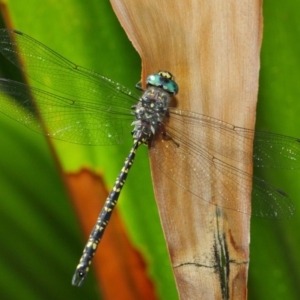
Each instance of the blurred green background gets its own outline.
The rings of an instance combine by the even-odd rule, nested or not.
[[[81,289],[70,286],[71,278],[81,253],[84,241],[73,210],[60,179],[60,175],[44,138],[0,114],[0,141],[1,145],[0,168],[0,228],[1,232],[0,249],[0,298],[5,299],[98,299],[102,296],[91,273]],[[30,0],[26,1],[10,0],[7,4],[14,28],[27,33],[72,61],[133,88],[140,77],[141,62],[118,22],[108,2],[92,0],[86,2],[79,0],[44,1]],[[300,22],[298,17],[300,2],[288,0],[284,5],[266,0],[264,4],[264,36],[262,54],[257,129],[300,137],[298,96],[300,92]],[[249,282],[249,299],[298,299],[300,276],[300,238],[297,230],[300,226],[300,198],[299,171],[272,170],[260,172],[262,176],[288,193],[298,209],[293,219],[281,221],[252,218],[251,247]],[[149,274],[154,282],[159,299],[177,299],[176,292],[161,231],[152,189],[146,146],[139,151],[118,206],[133,243],[142,253],[149,267]],[[123,146],[97,147],[85,147],[56,141],[63,167],[69,171],[76,171],[83,165],[104,172],[108,187],[112,185],[131,146],[131,137],[129,133]],[[1,58],[0,67],[1,77],[17,78],[13,66]]]
[[[264,31],[261,58],[261,66],[258,107],[257,112],[257,129],[269,131],[300,138],[300,104],[299,100],[300,92],[300,20],[299,16],[300,8],[300,2],[293,0],[284,2],[266,0],[263,5],[264,25]],[[294,202],[296,209],[294,217],[289,220],[269,220],[252,218],[250,258],[249,287],[249,299],[299,299],[300,291],[300,260],[299,256],[300,244],[300,236],[298,232],[300,225],[300,172],[296,170],[259,170],[258,174],[286,192]]]

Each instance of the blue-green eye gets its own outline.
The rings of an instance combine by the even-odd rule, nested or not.
[[[147,86],[149,85],[163,88],[165,90],[169,93],[174,95],[178,93],[178,87],[177,83],[173,80],[173,77],[171,73],[166,71],[161,71],[158,73],[149,75],[146,81]]]

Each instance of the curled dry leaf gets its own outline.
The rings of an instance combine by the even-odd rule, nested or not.
[[[179,86],[179,92],[176,98],[176,106],[181,109],[197,112],[246,128],[254,128],[256,103],[258,87],[259,61],[262,29],[261,1],[222,1],[218,0],[206,1],[163,1],[111,0],[114,9],[129,38],[142,58],[142,78],[144,82],[146,76],[159,70],[168,70],[174,75]],[[162,174],[150,153],[152,174],[156,198],[178,290],[181,299],[245,299],[247,295],[247,276],[249,256],[250,224],[250,216],[209,204],[183,189]],[[233,198],[237,201],[243,201],[250,207],[251,185],[249,191],[241,195],[237,190]],[[251,174],[252,168],[241,163],[235,166]],[[226,136],[216,136],[215,139],[226,139]],[[237,146],[228,141],[228,148]],[[191,134],[187,125],[182,129]],[[190,171],[190,176],[187,180],[195,180]]]

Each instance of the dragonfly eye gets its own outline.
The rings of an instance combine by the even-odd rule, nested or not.
[[[170,72],[166,71],[159,71],[158,73],[149,75],[146,80],[146,83],[147,87],[150,86],[160,87],[167,91],[169,93],[173,95],[177,94],[179,89],[177,83],[173,80],[173,76]]]

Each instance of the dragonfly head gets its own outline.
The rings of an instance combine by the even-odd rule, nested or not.
[[[159,71],[158,73],[152,74],[147,77],[146,82],[147,87],[149,86],[153,86],[162,88],[172,95],[176,95],[177,94],[179,89],[177,83],[173,80],[174,78],[172,74],[170,72],[166,71]]]

